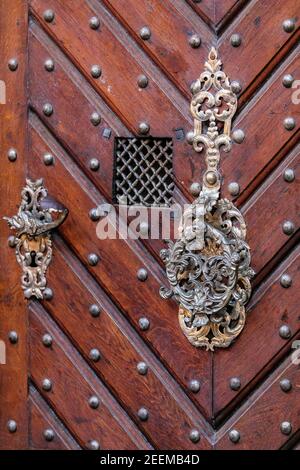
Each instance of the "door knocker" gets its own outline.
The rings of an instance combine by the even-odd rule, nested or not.
[[[212,48],[209,54],[204,71],[193,85],[192,90],[193,96],[190,107],[194,120],[194,130],[192,138],[193,149],[197,152],[205,151],[206,170],[203,176],[202,190],[197,198],[184,213],[179,230],[179,237],[174,243],[169,241],[169,248],[161,251],[161,256],[166,266],[166,273],[171,288],[161,287],[160,294],[164,299],[173,297],[179,302],[179,323],[185,335],[192,345],[212,350],[216,347],[227,348],[241,332],[246,321],[245,306],[251,295],[250,280],[255,273],[250,266],[250,250],[245,240],[246,226],[242,215],[230,200],[220,198],[221,179],[218,170],[221,146],[227,153],[231,148],[231,122],[237,108],[237,99],[231,88],[229,79],[221,69],[222,63],[218,57],[216,49]]]
[[[43,180],[41,179],[34,181],[27,179],[26,184],[21,193],[21,203],[17,214],[11,218],[3,217],[7,221],[10,228],[16,231],[16,235],[13,240],[12,245],[15,246],[17,260],[22,269],[21,285],[26,298],[35,297],[39,299],[43,299],[43,292],[46,286],[46,272],[52,257],[52,252],[51,231],[59,226],[65,219],[68,213],[68,210],[47,196],[47,191],[43,185]]]

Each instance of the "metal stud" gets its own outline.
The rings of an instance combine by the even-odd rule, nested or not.
[[[293,169],[289,168],[287,168],[284,172],[283,177],[286,182],[293,182],[295,178],[295,174]]]
[[[90,119],[91,123],[95,126],[98,126],[99,125],[101,121],[101,117],[99,113],[97,112],[93,112],[90,117]]]
[[[280,426],[280,431],[281,429],[282,434],[287,435],[289,435],[292,431],[292,426],[290,422],[286,421],[282,422]]]
[[[231,87],[232,91],[236,94],[240,93],[242,89],[240,82],[236,81],[232,81],[231,83]]]
[[[138,280],[142,281],[142,282],[146,280],[147,280],[148,276],[148,273],[146,269],[144,268],[140,268],[137,272],[137,276]]]
[[[285,74],[282,80],[282,83],[284,87],[289,88],[291,87],[294,81],[294,77],[290,74],[286,74],[286,76]]]
[[[99,400],[97,396],[91,396],[89,399],[89,406],[93,409],[97,409],[99,406],[100,401]]]
[[[47,59],[44,64],[44,66],[46,70],[46,71],[51,72],[54,70],[54,61],[51,59]]]
[[[98,29],[100,25],[100,21],[98,17],[96,16],[92,16],[94,17],[91,17],[89,21],[89,25],[91,29],[96,30]]]
[[[142,331],[144,331],[148,330],[150,325],[150,321],[145,317],[143,317],[139,319],[139,326]]]
[[[88,445],[89,449],[92,450],[98,450],[100,449],[100,445],[98,441],[96,440],[91,440]]]
[[[16,344],[18,341],[18,335],[16,331],[10,331],[8,337],[11,344]]]
[[[91,209],[89,213],[89,218],[90,216],[91,220],[95,221],[99,220],[100,216],[98,212],[97,208],[92,208],[94,209]]]
[[[189,435],[189,440],[190,438],[191,442],[195,443],[199,442],[200,438],[200,434],[198,430],[194,429],[192,430],[191,431]]]
[[[291,336],[291,330],[289,326],[287,325],[282,325],[279,329],[279,334],[281,338],[285,339],[289,339]]]
[[[148,79],[146,75],[141,74],[141,75],[138,76],[137,83],[140,88],[146,88],[148,84]]]
[[[281,286],[285,288],[289,288],[292,284],[292,279],[290,275],[285,273],[281,276],[280,281]]]
[[[236,33],[232,35],[230,39],[231,45],[234,47],[239,47],[241,43],[242,39],[240,34]]]
[[[89,308],[89,313],[90,313],[92,317],[98,317],[100,314],[100,309],[98,305],[94,304],[92,304]]]
[[[201,39],[199,35],[197,34],[195,34],[191,36],[189,40],[189,43],[192,48],[198,48],[201,44]]]
[[[11,58],[8,63],[8,66],[9,70],[14,71],[16,71],[18,67],[18,60],[15,58]]]
[[[100,351],[98,349],[94,348],[92,349],[91,349],[89,353],[89,357],[92,361],[97,362],[100,360],[101,356]]]
[[[240,191],[240,187],[238,183],[236,182],[230,182],[228,186],[228,190],[229,192],[232,196],[236,196],[238,195]]]
[[[46,378],[45,378],[42,383],[42,387],[44,391],[51,391],[52,387],[52,381],[50,379]]]
[[[239,378],[237,377],[232,377],[230,380],[229,384],[231,389],[235,391],[239,390],[241,386],[241,382]]]
[[[16,161],[17,157],[17,153],[16,149],[12,148],[8,150],[7,156],[9,161],[12,162]]]
[[[197,197],[200,193],[201,189],[201,185],[197,182],[195,182],[191,184],[190,188],[190,192],[193,196]]]
[[[53,113],[53,106],[49,103],[45,103],[43,107],[43,111],[44,115],[46,115],[48,117],[52,115]]]
[[[288,392],[292,389],[292,384],[290,380],[288,379],[282,379],[280,382],[280,386],[281,390],[287,393]]]
[[[53,297],[53,292],[51,288],[45,288],[43,295],[44,299],[49,300],[51,300]]]
[[[43,435],[46,441],[50,442],[54,440],[55,434],[53,430],[51,429],[46,429],[45,431],[44,429]]]
[[[43,16],[45,21],[50,23],[51,22],[53,21],[55,16],[53,11],[54,10],[49,9],[45,10]]]
[[[208,171],[206,174],[206,182],[211,185],[214,185],[217,181],[218,178],[216,172],[214,171]]]
[[[53,165],[54,161],[54,158],[52,154],[48,153],[46,153],[45,155],[44,153],[43,160],[45,165],[48,166]]]
[[[282,26],[284,31],[288,33],[290,33],[294,31],[295,27],[295,20],[293,19],[287,19],[283,21]]]
[[[293,130],[295,128],[296,124],[295,119],[291,117],[288,117],[284,119],[283,123],[286,130]]]
[[[151,31],[149,27],[145,26],[141,28],[139,33],[141,38],[144,40],[146,40],[150,39],[151,35]]]
[[[194,136],[194,132],[192,131],[190,131],[186,133],[186,139],[189,144],[193,144]]]
[[[102,136],[107,139],[109,139],[111,136],[112,132],[110,128],[105,128],[104,130],[103,128]]]
[[[51,335],[47,333],[45,334],[44,334],[42,338],[42,342],[45,347],[51,347],[52,345],[53,340]]]
[[[96,266],[98,264],[99,260],[99,258],[97,254],[93,253],[92,253],[88,255],[88,263],[92,266]]]
[[[138,127],[138,130],[140,134],[145,135],[150,131],[150,127],[148,123],[144,122],[141,122]]]
[[[139,417],[141,421],[147,421],[149,416],[148,410],[145,408],[143,407],[138,410],[138,417]]]
[[[93,65],[91,68],[91,74],[93,78],[98,78],[100,77],[102,72],[100,66],[98,65]]]
[[[240,432],[234,429],[229,432],[229,438],[231,441],[231,442],[235,443],[239,442],[240,438]]]
[[[139,228],[140,234],[144,236],[148,235],[149,231],[149,225],[146,221],[139,223]]]
[[[285,221],[282,226],[283,233],[287,235],[291,235],[293,234],[295,230],[295,226],[293,222],[291,221]]]
[[[8,237],[8,243],[9,247],[13,248],[15,247],[17,242],[16,241],[16,237],[12,235]]]
[[[17,424],[15,420],[9,420],[7,423],[7,428],[10,433],[15,433],[17,430]]]
[[[232,136],[233,140],[237,143],[239,144],[243,142],[245,138],[245,135],[243,130],[241,129],[237,129],[233,131]]]
[[[99,169],[100,165],[99,160],[95,158],[92,158],[89,163],[89,166],[92,171],[97,171]]]
[[[148,367],[146,363],[144,362],[139,362],[137,365],[137,370],[140,375],[146,375],[148,370]]]
[[[190,381],[188,386],[189,390],[193,392],[194,393],[195,393],[199,392],[200,388],[200,382],[197,380],[194,379]]]

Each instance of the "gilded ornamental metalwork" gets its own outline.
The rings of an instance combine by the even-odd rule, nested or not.
[[[161,287],[160,293],[163,298],[175,298],[179,304],[179,322],[183,332],[192,345],[212,350],[216,347],[227,348],[242,331],[246,319],[245,306],[251,295],[250,280],[255,273],[250,266],[250,249],[246,242],[246,225],[242,215],[230,200],[220,198],[221,177],[219,172],[220,148],[229,153],[231,146],[231,122],[237,108],[237,98],[231,87],[229,79],[221,69],[222,65],[216,50],[212,47],[204,71],[193,85],[192,90],[193,96],[190,109],[194,119],[194,129],[192,141],[195,152],[205,152],[206,169],[200,194],[184,213],[179,231],[179,238],[174,242],[169,242],[169,248],[161,251],[161,256],[166,266],[166,272],[170,288]]]

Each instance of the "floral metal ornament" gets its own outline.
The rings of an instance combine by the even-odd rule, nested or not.
[[[50,231],[59,226],[65,219],[69,211],[47,196],[47,191],[43,185],[43,180],[41,179],[34,181],[27,179],[26,184],[21,193],[21,203],[17,215],[10,218],[4,217],[7,221],[10,228],[16,231],[16,236],[13,244],[16,250],[16,258],[22,269],[21,285],[26,298],[35,297],[39,299],[43,299],[43,292],[46,286],[46,272],[52,257],[52,244]]]
[[[246,321],[245,306],[251,295],[250,280],[255,273],[250,266],[250,250],[245,240],[246,234],[246,225],[241,213],[229,200],[220,198],[221,177],[219,172],[220,150],[221,146],[227,153],[231,148],[231,122],[237,108],[237,98],[231,88],[228,77],[221,69],[222,64],[213,47],[209,54],[204,71],[192,87],[193,96],[190,109],[194,119],[194,129],[192,142],[195,152],[205,151],[206,170],[203,176],[202,190],[197,198],[184,213],[179,230],[179,237],[174,243],[169,241],[169,248],[161,251],[161,256],[166,266],[166,272],[170,288],[161,287],[160,294],[164,299],[173,297],[179,302],[179,322],[183,332],[192,345],[214,351],[214,347],[227,348],[242,331]]]

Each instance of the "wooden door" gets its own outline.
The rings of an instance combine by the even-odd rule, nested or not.
[[[2,0],[0,4],[1,58],[1,209],[1,281],[0,342],[6,349],[6,364],[0,364],[0,448],[40,449],[264,449],[299,448],[300,410],[299,358],[295,353],[300,338],[299,293],[299,121],[299,8],[298,0],[201,0]],[[177,321],[178,305],[173,301],[160,299],[159,286],[167,283],[159,252],[164,246],[163,240],[98,240],[95,222],[89,212],[103,202],[113,202],[115,138],[128,138],[148,130],[152,138],[171,138],[175,200],[182,204],[193,199],[188,188],[201,177],[204,162],[186,141],[185,134],[193,128],[189,108],[191,84],[200,74],[211,47],[216,46],[227,74],[240,87],[238,110],[232,128],[245,132],[241,143],[234,142],[232,152],[222,155],[223,195],[234,200],[245,216],[255,275],[245,330],[231,347],[211,353],[191,346],[181,332]],[[2,217],[15,214],[26,177],[34,180],[42,177],[49,193],[69,209],[69,216],[53,237],[53,258],[46,277],[53,294],[41,301],[24,299],[20,281],[21,272],[12,248],[8,246],[9,229]],[[239,184],[239,193],[233,197],[227,187],[232,182]],[[95,253],[100,259],[91,266],[89,255]]]

